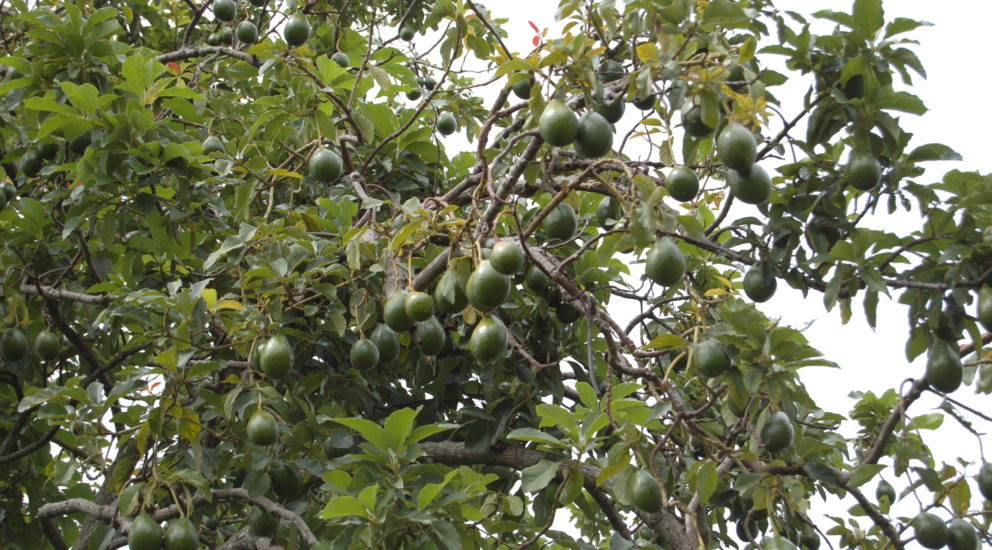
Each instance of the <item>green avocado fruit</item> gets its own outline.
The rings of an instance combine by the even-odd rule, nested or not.
[[[365,338],[358,340],[353,344],[349,354],[349,358],[352,366],[358,369],[369,369],[375,366],[379,363],[379,353],[378,349],[372,341]]]
[[[693,363],[698,373],[705,377],[713,377],[721,375],[730,369],[731,361],[725,346],[720,341],[713,339],[708,339],[693,345]]]
[[[890,505],[896,502],[897,495],[895,489],[890,483],[883,479],[877,484],[875,493],[876,499],[881,504],[883,497],[887,498]]]
[[[621,203],[616,197],[610,196],[605,196],[598,204],[596,212],[597,220],[601,228],[607,229],[613,226],[621,219],[622,215]]]
[[[505,275],[515,275],[523,268],[525,260],[525,256],[522,248],[517,241],[502,240],[494,244],[489,259],[494,269],[499,272]]]
[[[260,446],[268,446],[273,444],[277,440],[278,434],[278,427],[275,417],[270,413],[263,409],[257,409],[249,418],[246,428],[246,434],[249,440],[253,443]]]
[[[703,139],[712,136],[716,131],[719,126],[719,119],[716,127],[711,127],[705,124],[702,118],[701,108],[697,105],[686,111],[683,117],[683,126],[687,134],[697,139]]]
[[[845,181],[851,186],[863,191],[870,191],[880,183],[882,172],[880,164],[875,158],[864,152],[852,152],[845,171]]]
[[[189,518],[180,518],[171,522],[165,532],[164,539],[164,546],[165,550],[197,550],[199,545],[198,536],[198,528]]]
[[[542,222],[541,228],[547,236],[552,239],[567,240],[573,237],[578,228],[578,222],[576,214],[573,208],[568,203],[562,202],[550,211]]]
[[[575,140],[579,130],[578,118],[572,109],[559,100],[551,100],[546,105],[539,119],[539,132],[543,139],[552,146],[561,147],[569,145]]]
[[[743,288],[747,296],[753,301],[758,303],[762,303],[767,301],[773,297],[777,288],[777,280],[775,276],[773,264],[764,260],[753,265],[745,274],[743,280]]]
[[[699,181],[698,177],[694,171],[686,167],[674,167],[668,174],[665,179],[665,186],[672,198],[681,202],[687,202],[693,200],[696,196],[699,190]]]
[[[931,348],[926,367],[926,378],[930,386],[944,393],[950,393],[958,389],[962,382],[963,374],[963,367],[958,353],[947,342],[939,341]]]
[[[310,175],[316,180],[323,183],[331,183],[337,180],[340,176],[343,170],[342,161],[339,155],[334,152],[324,148],[320,148],[311,155],[308,166]]]
[[[27,355],[29,348],[29,343],[23,331],[18,327],[12,327],[4,332],[0,339],[0,352],[6,360],[14,362],[19,361]]]
[[[540,295],[546,296],[552,287],[553,283],[549,276],[536,265],[531,265],[526,272],[524,280],[524,285],[530,290]]]
[[[293,362],[293,351],[286,337],[282,335],[275,335],[264,343],[259,350],[259,366],[264,374],[271,378],[281,378],[287,375],[292,368]]]
[[[346,53],[338,51],[332,55],[331,60],[341,67],[346,68],[350,66],[350,58]]]
[[[160,525],[149,515],[144,513],[137,516],[131,524],[128,536],[128,545],[131,550],[158,550],[162,549],[164,542],[163,534]]]
[[[438,131],[443,135],[447,136],[455,132],[457,128],[457,122],[453,114],[449,112],[445,112],[438,117],[436,126]]]
[[[794,437],[794,428],[787,415],[782,411],[777,411],[767,418],[760,434],[763,448],[770,453],[777,453],[785,449],[791,445]]]
[[[288,464],[283,463],[273,466],[269,471],[270,485],[273,492],[282,499],[290,499],[298,495],[303,487],[304,479],[297,469]]]
[[[507,329],[501,320],[494,316],[488,316],[480,320],[470,336],[468,348],[477,361],[481,363],[488,363],[501,357],[506,349],[508,341]]]
[[[934,550],[944,547],[948,541],[948,532],[944,521],[934,514],[927,512],[922,512],[914,518],[912,523],[916,540],[919,544],[929,549]]]
[[[555,307],[556,318],[564,324],[570,324],[578,320],[581,315],[581,311],[569,302],[562,302]]]
[[[635,97],[632,103],[638,109],[643,111],[653,109],[655,105],[657,97],[656,94],[651,94],[641,98]]]
[[[532,78],[528,78],[511,85],[510,87],[513,93],[519,98],[523,100],[526,100],[530,98],[532,89],[535,82]]]
[[[426,321],[434,315],[435,309],[434,299],[427,293],[419,291],[413,291],[408,293],[404,302],[404,308],[409,318],[416,322]]]
[[[444,327],[437,318],[432,316],[426,320],[416,323],[416,332],[419,343],[419,349],[423,355],[430,356],[434,356],[440,353],[443,349],[445,344],[446,334]]]
[[[718,155],[726,167],[732,170],[743,171],[754,165],[757,153],[757,146],[754,136],[750,130],[739,124],[733,122],[728,124],[720,133],[717,139],[716,146]]]
[[[986,330],[992,331],[992,286],[982,286],[979,291],[976,317]]]
[[[438,309],[449,314],[457,314],[464,310],[468,305],[468,300],[465,294],[465,286],[467,281],[467,277],[461,280],[457,271],[453,269],[448,269],[440,278],[434,292],[435,303]]]
[[[671,286],[681,281],[685,275],[687,268],[685,256],[672,239],[667,237],[658,240],[647,255],[645,265],[645,274],[654,282],[663,286]]]
[[[821,543],[821,539],[815,530],[809,524],[804,524],[800,532],[800,545],[807,550],[818,550]]]
[[[248,440],[257,445],[264,447],[274,444],[279,436],[279,427],[276,423],[276,418],[270,412],[263,409],[257,409],[248,419],[248,426],[244,429],[248,436]]]
[[[613,139],[613,132],[609,122],[604,116],[597,112],[587,112],[579,119],[578,129],[574,143],[575,152],[581,157],[592,159],[604,156],[612,149]]]
[[[240,42],[244,44],[255,44],[258,40],[258,29],[251,21],[242,21],[237,26],[235,30],[235,35]]]
[[[758,205],[767,202],[771,195],[772,187],[769,175],[761,166],[755,164],[745,169],[739,170],[728,170],[727,177],[731,192],[738,200],[748,204]]]
[[[469,302],[475,309],[485,312],[493,309],[503,304],[509,293],[511,285],[510,277],[501,273],[494,268],[489,260],[483,260],[468,278],[465,294]]]
[[[637,470],[633,475],[630,487],[630,494],[632,503],[639,509],[647,513],[655,513],[661,510],[662,498],[661,492],[656,480],[646,470]]]
[[[614,124],[621,120],[625,111],[625,102],[620,98],[616,98],[612,103],[600,102],[596,103],[595,107],[595,111],[611,124]]]
[[[227,22],[231,22],[235,17],[237,9],[234,0],[215,0],[213,4],[213,13],[217,20]]]
[[[977,475],[976,479],[980,494],[987,500],[992,501],[992,463],[986,463],[981,466]]]
[[[395,331],[385,324],[379,324],[371,334],[370,339],[376,347],[379,353],[379,359],[381,363],[386,364],[392,361],[398,357],[400,352],[400,342],[398,336]]]
[[[52,361],[59,357],[61,350],[61,343],[59,337],[47,330],[42,330],[37,334],[34,347],[36,355],[44,361]]]
[[[954,518],[948,525],[947,530],[948,538],[947,545],[950,550],[979,550],[980,546],[979,537],[972,524],[966,520],[961,518]]]
[[[270,537],[274,535],[277,529],[279,522],[278,518],[274,516],[264,509],[258,506],[254,506],[249,514],[248,520],[248,524],[252,532],[256,535],[262,537]]]
[[[301,46],[307,42],[311,33],[311,26],[309,21],[305,15],[301,13],[297,13],[292,15],[285,25],[283,33],[286,43],[291,47],[297,47]]]
[[[385,323],[393,330],[397,332],[401,332],[409,330],[414,327],[414,320],[410,318],[405,309],[405,302],[408,292],[404,290],[400,290],[390,295],[385,302],[383,316]]]

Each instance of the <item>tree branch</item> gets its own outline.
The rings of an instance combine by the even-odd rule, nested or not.
[[[43,285],[38,285],[27,283],[22,283],[19,291],[25,294],[39,295],[47,298],[80,302],[92,305],[105,305],[113,300],[113,297],[105,295],[96,295],[86,294],[65,290]]]
[[[157,60],[162,63],[217,54],[232,57],[246,62],[257,68],[262,66],[262,61],[255,56],[229,47],[217,46],[207,46],[196,48],[185,48],[157,56]]]

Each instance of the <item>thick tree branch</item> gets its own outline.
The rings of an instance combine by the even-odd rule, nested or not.
[[[111,525],[125,534],[129,531],[131,520],[117,516],[115,504],[101,504],[81,498],[74,498],[62,501],[43,505],[39,510],[38,516],[46,533],[57,548],[65,549],[65,542],[51,518],[77,513],[82,513],[102,523]],[[211,495],[213,500],[242,500],[254,503],[268,512],[293,524],[300,533],[306,543],[311,546],[317,544],[318,540],[301,516],[262,496],[253,496],[246,490],[238,488],[231,489],[216,489]],[[160,523],[180,516],[180,510],[176,504],[152,512],[154,519]],[[202,494],[196,494],[192,500],[193,506],[198,506],[211,502]]]
[[[262,61],[257,57],[233,48],[221,46],[207,46],[196,48],[185,48],[157,56],[157,60],[162,63],[217,54],[224,55],[238,59],[257,67],[261,67]]]
[[[49,286],[23,283],[20,288],[21,292],[26,294],[39,295],[52,299],[74,301],[94,305],[105,305],[113,300],[113,297],[105,295],[96,295],[86,294],[54,288]]]

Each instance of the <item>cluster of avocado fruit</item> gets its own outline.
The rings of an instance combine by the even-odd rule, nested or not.
[[[128,545],[131,550],[189,550],[195,550],[199,547],[198,534],[198,529],[195,523],[188,518],[180,518],[170,522],[168,528],[163,532],[159,523],[146,513],[141,513],[131,523],[128,535]]]
[[[191,519],[184,517],[171,521],[164,532],[159,523],[153,517],[146,513],[141,513],[131,523],[128,534],[128,545],[131,550],[195,550],[199,549],[198,526]],[[247,519],[248,526],[255,535],[262,537],[272,537],[278,528],[279,518],[260,506],[252,506]]]
[[[206,40],[207,44],[212,46],[229,45],[233,43],[233,38],[236,37],[240,43],[248,45],[255,44],[259,38],[259,32],[257,26],[249,20],[242,20],[232,33],[231,27],[225,26],[209,35]],[[238,11],[236,0],[214,0],[212,7],[215,20],[224,23],[232,23],[235,19]],[[254,5],[260,7],[265,5],[266,0],[249,0]]]
[[[27,357],[31,347],[27,337],[21,328],[13,327],[4,331],[0,338],[0,354],[5,360],[13,362],[19,361]],[[59,337],[47,330],[42,330],[36,335],[33,348],[36,356],[43,361],[47,362],[57,360],[61,354],[61,343]]]
[[[934,550],[946,547],[952,550],[978,550],[981,546],[978,535],[973,525],[964,518],[954,518],[948,523],[935,514],[925,511],[918,514],[911,522],[916,540],[923,547]],[[980,467],[975,479],[980,493],[986,501],[992,501],[992,464],[986,463]],[[896,492],[893,485],[882,479],[876,487],[876,498],[880,504],[886,504],[890,505],[896,501]]]

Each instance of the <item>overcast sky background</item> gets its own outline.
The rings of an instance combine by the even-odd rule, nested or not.
[[[989,70],[986,63],[977,60],[987,49],[988,21],[992,20],[992,3],[984,0],[952,0],[936,3],[931,0],[888,0],[884,2],[886,21],[902,16],[934,23],[909,35],[921,43],[912,47],[928,72],[928,79],[916,78],[912,91],[923,99],[930,111],[923,116],[899,115],[905,129],[915,134],[914,145],[936,142],[948,144],[965,158],[962,162],[930,163],[927,174],[916,181],[923,183],[937,182],[946,171],[953,169],[992,172],[992,157],[989,153],[988,130],[992,117],[988,108]],[[865,321],[859,298],[853,306],[854,316],[847,325],[841,325],[838,311],[825,312],[821,293],[812,292],[807,300],[780,281],[778,294],[761,308],[769,315],[797,328],[809,326],[805,333],[814,346],[840,365],[842,370],[807,368],[800,373],[812,396],[823,409],[847,415],[855,401],[847,396],[853,390],[881,392],[898,387],[903,379],[923,375],[924,358],[908,365],[904,352],[908,329],[906,309],[893,300],[882,299],[878,309],[878,328],[873,331]],[[496,16],[510,19],[504,27],[510,35],[506,45],[518,54],[530,51],[534,33],[527,21],[532,21],[539,27],[559,28],[554,19],[556,0],[503,0],[486,3]],[[975,439],[948,417],[940,431],[924,434],[939,461],[955,462],[959,456],[978,461],[980,453]],[[801,109],[801,99],[810,81],[810,76],[773,90],[783,102],[783,112],[789,119]],[[776,7],[808,14],[821,9],[850,11],[851,1],[809,0],[778,0]],[[892,230],[919,227],[919,221],[911,216],[895,217],[883,215],[865,220],[868,225]],[[975,396],[973,385],[958,390],[953,397],[987,411],[988,396]],[[926,395],[909,410],[913,416],[929,412],[940,403],[934,395]],[[893,511],[912,515],[918,508],[911,496]],[[829,504],[829,513],[842,514],[853,501]],[[829,33],[833,26],[829,23],[814,28],[814,33]],[[984,434],[990,427],[977,419],[976,428]],[[852,422],[843,429],[848,436],[856,431]],[[873,483],[864,488],[873,499]],[[779,56],[764,56],[765,63]],[[630,317],[622,312],[615,312],[619,318]],[[862,517],[861,524],[867,526],[870,522]]]

